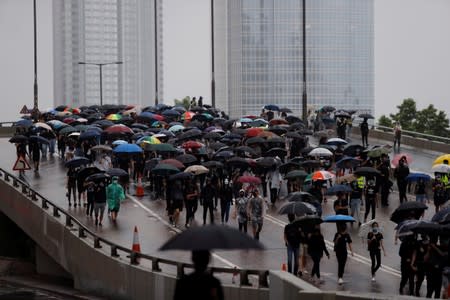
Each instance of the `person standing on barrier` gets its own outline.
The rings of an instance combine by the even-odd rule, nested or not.
[[[206,250],[192,251],[192,260],[194,264],[194,272],[188,275],[185,275],[179,279],[177,281],[174,294],[174,300],[196,299],[209,300],[224,300],[224,295],[220,280],[213,276],[211,272],[207,272],[207,267],[210,260],[210,252]]]
[[[400,146],[401,138],[402,128],[399,122],[397,121],[395,124],[393,131],[394,133],[394,145],[393,147],[395,152],[397,145],[397,149],[398,153],[400,150]]]
[[[350,236],[347,232],[346,224],[342,222],[343,223],[337,223],[338,227],[338,231],[335,235],[333,240],[334,244],[334,251],[335,251],[338,263],[338,284],[341,285],[344,283],[343,276],[348,255],[347,246],[350,251],[353,257],[353,251],[351,246],[352,240]]]

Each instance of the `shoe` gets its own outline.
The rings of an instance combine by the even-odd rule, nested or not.
[[[376,280],[374,276],[373,276],[371,280],[373,282],[377,281]]]
[[[101,226],[102,226],[102,223],[100,221],[98,225]]]
[[[99,225],[98,224],[98,220],[96,218],[95,222],[95,226]]]
[[[71,207],[71,202],[69,202],[69,207]]]
[[[189,224],[185,224],[185,228],[189,228],[191,226]]]
[[[343,279],[341,278],[338,279],[338,284],[341,285],[344,283]]]
[[[303,273],[300,271],[298,271],[297,274],[298,277],[302,277]]]
[[[77,207],[77,203],[75,201],[74,205],[75,209]]]

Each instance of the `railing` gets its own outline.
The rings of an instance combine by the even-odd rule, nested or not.
[[[432,141],[435,141],[445,143],[450,143],[450,138],[439,136],[432,135],[423,133],[406,130],[402,130],[402,136],[409,136],[415,138],[420,138]],[[380,125],[376,124],[374,124],[373,126],[372,124],[372,129],[375,129],[386,132],[392,132],[393,134],[394,128]],[[355,121],[357,120],[353,121],[354,126],[357,125],[357,126],[363,121]]]
[[[15,122],[0,122],[0,127],[13,127],[13,126]]]
[[[35,203],[39,204],[44,211],[50,211],[54,218],[61,220],[62,214],[64,217],[65,226],[71,228],[77,228],[79,239],[88,240],[89,236],[93,242],[92,247],[97,249],[102,248],[105,244],[109,249],[110,256],[116,258],[120,257],[119,251],[123,252],[129,259],[129,263],[133,265],[139,265],[141,259],[151,262],[151,271],[156,272],[161,272],[160,264],[164,264],[176,267],[176,273],[178,278],[182,277],[186,268],[194,269],[194,265],[189,263],[184,263],[136,252],[128,248],[119,245],[109,240],[99,236],[88,228],[62,208],[52,202],[33,189],[25,182],[1,168],[0,169],[0,177],[3,177],[5,182],[11,184]],[[240,280],[240,286],[251,286],[249,275],[253,275],[258,277],[258,287],[264,288],[268,288],[268,270],[242,269],[235,269],[220,267],[211,267],[210,272],[215,273],[232,274],[234,276],[239,274]]]

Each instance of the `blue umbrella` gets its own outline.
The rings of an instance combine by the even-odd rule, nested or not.
[[[434,222],[440,223],[441,221],[445,221],[445,220],[450,213],[450,207],[446,207],[448,208],[442,209],[438,212],[432,217],[431,221]]]
[[[22,119],[14,123],[14,126],[19,127],[23,127],[27,128],[32,126],[33,124],[33,122],[31,120],[27,119]]]
[[[240,121],[242,123],[251,123],[253,120],[249,118],[241,118]]]
[[[430,175],[423,173],[410,173],[406,178],[407,181],[413,182],[417,181],[421,179],[425,181],[430,181],[431,179]]]
[[[171,110],[166,110],[161,113],[161,115],[169,117],[176,117],[181,115],[181,113],[176,110],[170,109]]]
[[[348,215],[341,215],[337,214],[339,215],[331,215],[327,216],[324,218],[324,222],[332,223],[341,222],[355,222],[355,219],[352,217]]]
[[[135,153],[139,153],[143,152],[143,149],[137,145],[135,144],[121,144],[123,145],[118,145],[113,151],[113,152],[118,153],[131,153],[129,154]]]
[[[269,105],[265,105],[264,108],[264,109],[274,111],[278,111],[280,110],[278,106],[273,104],[267,104]]]
[[[339,192],[347,193],[352,192],[352,188],[350,186],[341,184],[337,184],[327,189],[326,194],[329,195],[333,195]]]

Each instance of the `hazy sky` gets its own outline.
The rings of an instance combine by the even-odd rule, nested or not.
[[[416,99],[420,109],[432,103],[440,109],[450,112],[450,17],[450,0],[375,0],[375,80],[376,116],[396,111],[395,105],[401,103],[402,99],[409,97]],[[206,100],[210,97],[210,21],[209,0],[164,0],[163,14],[164,40],[164,98],[167,103],[172,103],[172,98],[181,98],[187,95],[203,95]],[[0,102],[2,106],[0,112],[0,121],[13,121],[19,116],[18,111],[25,104],[31,108],[33,103],[33,45],[32,0],[0,0],[0,39],[2,43],[0,50]],[[51,0],[38,0],[38,76],[40,109],[52,106],[53,94]]]

